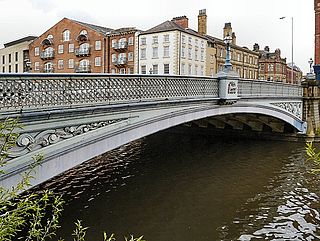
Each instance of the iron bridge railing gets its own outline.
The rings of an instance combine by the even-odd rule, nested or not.
[[[126,102],[137,102],[163,100],[200,99],[219,99],[219,82],[217,78],[204,77],[145,75],[121,75],[99,74],[0,74],[0,111],[60,106],[72,106],[86,104],[114,104]],[[291,97],[302,98],[302,86],[275,83],[271,82],[246,80],[239,80],[239,87],[238,92],[240,98],[286,97]]]

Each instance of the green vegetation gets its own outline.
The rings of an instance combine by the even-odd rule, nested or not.
[[[63,209],[63,201],[61,196],[55,195],[52,191],[45,190],[39,193],[30,192],[26,191],[30,185],[30,181],[33,177],[34,169],[37,165],[41,165],[42,156],[36,156],[30,170],[26,172],[22,175],[21,180],[16,186],[6,190],[4,187],[0,186],[0,241],[20,240],[27,241],[36,241],[55,240],[56,232],[59,227],[59,218],[61,217]],[[16,119],[7,119],[0,124],[0,174],[6,174],[3,170],[10,151],[14,146],[19,135],[17,131],[21,127]],[[87,227],[83,227],[80,220],[75,223],[76,226],[72,234],[73,241],[85,241]],[[103,241],[115,241],[116,239],[113,233],[109,236],[104,232]],[[126,241],[145,241],[142,236],[138,238],[131,237],[129,238],[124,237]],[[59,241],[65,241],[60,238]]]
[[[307,142],[306,145],[306,153],[308,157],[307,161],[308,160],[309,160],[313,161],[316,165],[320,167],[320,152],[317,152],[315,146],[314,148],[313,142]],[[320,172],[320,168],[316,168],[318,169],[312,169],[312,172]]]

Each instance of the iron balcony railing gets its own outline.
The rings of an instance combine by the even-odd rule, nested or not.
[[[91,71],[91,65],[87,65],[81,66],[82,65],[78,66],[75,68],[75,72],[78,73],[90,73]]]
[[[46,59],[53,59],[54,57],[54,51],[44,51],[40,53],[40,58],[45,60]]]
[[[146,75],[125,75],[103,74],[0,74],[0,111],[40,108],[53,108],[56,106],[69,106],[111,104],[149,101],[171,101],[219,100],[219,80],[215,78],[194,76]],[[303,92],[302,86],[278,83],[272,83],[264,81],[239,80],[238,87],[238,97],[243,99],[250,98],[293,98],[297,100],[302,100]],[[78,71],[90,70],[89,66],[79,66]]]
[[[128,42],[126,41],[118,41],[120,42],[116,42],[112,44],[113,49],[115,49],[117,51],[125,51],[128,47]]]
[[[78,56],[89,56],[91,54],[91,50],[90,47],[88,48],[76,48],[75,51],[75,55]]]
[[[54,73],[54,67],[45,67],[47,68],[43,68],[41,72],[46,73]]]

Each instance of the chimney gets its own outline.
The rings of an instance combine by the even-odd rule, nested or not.
[[[259,52],[260,47],[259,47],[258,43],[255,43],[253,47],[253,51]]]
[[[199,10],[198,21],[198,33],[201,35],[206,35],[207,33],[207,20],[206,9],[201,9],[203,10]]]
[[[175,17],[171,20],[174,22],[179,25],[183,28],[185,29],[188,28],[188,18],[185,16],[178,16],[180,17]]]
[[[231,23],[225,23],[225,25],[223,29],[223,39],[227,36],[232,36],[232,30]]]
[[[236,37],[235,32],[232,32],[232,44],[236,45]]]

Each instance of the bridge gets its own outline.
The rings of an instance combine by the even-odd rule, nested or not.
[[[12,150],[4,168],[6,173],[0,176],[0,184],[8,188],[18,182],[21,173],[28,169],[35,155],[41,154],[45,157],[42,165],[37,167],[35,177],[31,185],[37,185],[75,166],[96,156],[135,140],[166,129],[183,124],[187,125],[194,124],[204,127],[209,125],[219,129],[249,130],[260,132],[305,134],[307,130],[307,110],[304,106],[303,99],[303,87],[298,85],[240,79],[235,76],[221,75],[215,78],[203,77],[180,76],[138,75],[76,74],[0,74],[0,117],[2,121],[9,117],[18,118],[23,125],[23,129],[19,131],[16,147]]]

